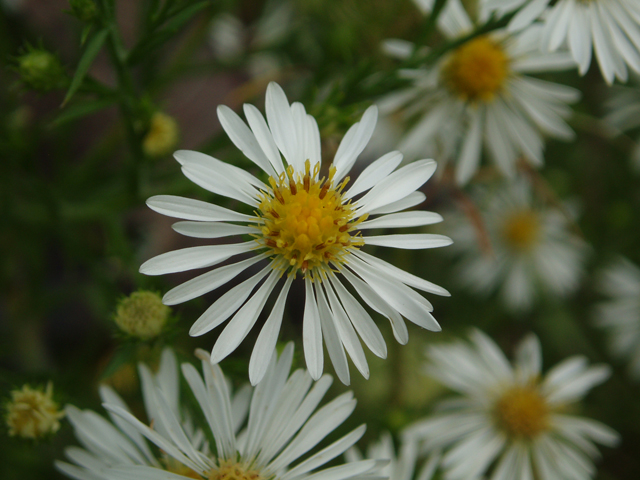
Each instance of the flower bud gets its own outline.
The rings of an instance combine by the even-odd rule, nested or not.
[[[61,87],[65,77],[64,70],[58,58],[53,54],[45,50],[28,47],[28,51],[17,58],[17,69],[24,83],[35,90],[42,91],[47,91]]]
[[[170,116],[161,112],[155,112],[151,118],[148,131],[144,137],[142,145],[146,155],[152,157],[160,157],[168,154],[172,152],[178,143],[179,129],[177,122]]]
[[[153,292],[140,290],[134,293],[119,302],[114,319],[120,330],[129,335],[143,340],[147,340],[158,336],[162,331],[167,322],[170,312],[170,308],[164,305],[159,295]]]

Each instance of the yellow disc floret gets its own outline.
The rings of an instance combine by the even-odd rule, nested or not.
[[[208,472],[207,476],[208,480],[263,480],[263,476],[258,471],[251,468],[251,467],[233,460],[224,460],[219,462],[219,466]]]
[[[350,249],[357,248],[364,244],[360,232],[356,231],[357,225],[365,219],[366,215],[355,219],[355,209],[349,201],[345,202],[342,190],[348,181],[348,177],[339,184],[334,186],[335,167],[331,167],[328,179],[318,177],[320,165],[316,164],[312,174],[309,160],[306,160],[304,172],[295,172],[291,165],[278,179],[270,178],[271,191],[262,193],[259,216],[264,222],[256,239],[261,245],[270,249],[272,258],[280,257],[287,263],[282,266],[293,274],[300,270],[305,276],[309,271],[312,279],[322,275],[324,270],[331,262],[342,263]]]
[[[518,252],[529,252],[539,239],[541,227],[539,216],[536,212],[528,209],[514,212],[508,215],[502,227],[502,238],[507,247],[512,250]]]
[[[467,42],[455,50],[453,54],[443,68],[443,79],[448,88],[456,95],[466,101],[491,101],[503,87],[509,73],[509,59],[500,45],[486,36],[481,36]]]
[[[510,389],[503,394],[496,403],[494,410],[497,426],[509,436],[513,438],[520,438],[531,439],[549,428],[549,408],[545,400],[540,394],[534,386],[517,386]]]

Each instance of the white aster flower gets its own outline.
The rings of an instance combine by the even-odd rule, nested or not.
[[[539,51],[539,29],[532,28],[516,36],[500,31],[473,38],[444,56],[434,67],[403,71],[404,75],[413,81],[414,86],[381,99],[380,106],[385,113],[400,109],[404,117],[415,121],[398,148],[412,157],[426,152],[456,162],[455,178],[460,185],[468,182],[477,170],[484,145],[498,168],[506,175],[514,175],[516,162],[521,156],[535,166],[543,164],[544,134],[567,140],[572,140],[574,133],[563,119],[572,114],[569,105],[579,99],[579,92],[572,88],[530,77],[526,74],[568,69],[575,65],[568,53],[560,52],[550,54]],[[439,28],[447,39],[454,40],[471,33],[476,28],[459,0],[449,0],[439,18]],[[386,47],[397,54],[406,55],[408,50],[396,41]]]
[[[603,365],[588,367],[586,358],[579,356],[569,358],[554,367],[543,378],[541,370],[542,362],[540,345],[536,336],[530,335],[521,342],[516,351],[516,358],[513,367],[494,342],[483,333],[476,331],[471,334],[471,344],[460,341],[453,344],[433,346],[426,351],[430,361],[427,372],[464,397],[444,403],[440,412],[413,425],[406,430],[405,435],[421,441],[425,451],[444,449],[442,464],[446,480],[465,480],[486,475],[491,480],[533,479],[544,480],[574,479],[579,480],[592,478],[595,470],[592,459],[600,456],[594,442],[609,446],[615,445],[618,439],[617,433],[597,421],[566,414],[567,407],[581,399],[592,387],[601,383],[609,376],[609,368]]]
[[[83,480],[96,477],[111,480],[165,479],[178,480],[189,478],[212,480],[318,480],[322,478],[344,480],[379,467],[378,462],[372,460],[338,466],[315,472],[317,468],[341,454],[361,437],[366,427],[362,425],[318,452],[310,455],[292,467],[291,465],[314,448],[352,413],[356,403],[351,392],[343,394],[316,411],[317,406],[332,383],[331,377],[327,375],[314,383],[306,371],[299,369],[289,375],[293,356],[293,345],[289,343],[278,360],[275,356],[271,359],[264,378],[251,393],[250,404],[237,408],[230,395],[228,383],[219,367],[212,364],[206,352],[197,352],[202,360],[203,376],[190,364],[182,364],[182,372],[193,393],[206,420],[208,433],[215,443],[214,452],[209,451],[208,445],[193,440],[189,432],[182,426],[165,390],[158,385],[151,391],[151,403],[156,412],[150,427],[134,417],[122,404],[108,400],[105,407],[122,431],[145,437],[158,447],[166,458],[161,462],[153,462],[142,459],[112,463],[105,468],[96,463],[91,464],[83,457],[73,458],[97,476],[75,477]],[[130,444],[121,443],[118,452],[125,459],[136,451]],[[240,433],[236,433],[243,420],[248,406],[249,415],[246,426]],[[104,447],[110,440],[96,437],[96,447]]]
[[[253,327],[281,276],[287,277],[270,314],[258,337],[249,364],[249,378],[254,385],[262,378],[275,348],[287,296],[292,282],[298,274],[304,279],[306,292],[303,325],[303,344],[307,366],[312,377],[318,379],[323,371],[323,336],[337,374],[344,383],[350,382],[345,349],[363,376],[368,377],[369,371],[358,334],[375,355],[386,357],[386,345],[379,330],[367,312],[346,288],[341,277],[347,281],[372,309],[389,318],[398,342],[407,343],[408,335],[402,316],[424,328],[438,331],[440,327],[431,314],[432,305],[410,287],[441,295],[449,295],[446,290],[362,251],[364,245],[412,249],[421,249],[449,245],[452,240],[441,235],[423,234],[362,235],[366,230],[422,226],[442,221],[441,215],[420,211],[400,212],[423,201],[426,196],[417,190],[431,177],[436,167],[433,160],[421,160],[394,171],[403,158],[399,152],[388,153],[369,165],[349,188],[347,174],[368,142],[375,126],[377,110],[371,106],[359,121],[348,130],[330,167],[322,171],[319,130],[316,123],[300,103],[289,104],[283,90],[274,82],[267,88],[266,107],[268,124],[255,106],[245,104],[244,109],[250,128],[229,107],[219,106],[218,113],[221,123],[233,143],[269,177],[266,183],[246,171],[198,152],[180,151],[175,153],[185,175],[199,185],[217,194],[243,202],[255,210],[253,215],[247,215],[205,202],[173,196],[151,197],[146,204],[159,213],[187,220],[174,225],[175,231],[188,236],[203,238],[221,238],[242,234],[254,237],[242,243],[220,244],[188,248],[160,255],[144,263],[139,270],[145,274],[156,275],[214,266],[238,254],[253,252],[254,256],[201,275],[169,291],[162,300],[169,305],[184,302],[220,287],[259,261],[268,259],[268,264],[252,277],[225,293],[195,322],[190,331],[191,336],[201,335],[220,325],[233,315],[213,347],[211,361],[217,363],[233,351]],[[264,280],[253,296],[253,289]]]
[[[629,369],[632,376],[636,379],[640,379],[640,269],[627,259],[621,257],[607,267],[601,274],[599,284],[599,290],[610,299],[596,306],[596,317],[597,323],[608,331],[611,350],[614,354],[629,360]]]
[[[505,305],[512,310],[521,310],[530,308],[540,289],[557,296],[564,296],[576,290],[583,273],[583,264],[588,248],[587,244],[571,231],[567,216],[557,209],[541,205],[534,201],[530,186],[523,178],[493,190],[486,189],[478,198],[482,224],[487,238],[479,238],[478,230],[467,217],[457,219],[450,227],[457,251],[462,253],[457,275],[463,285],[480,294],[487,294],[498,289]],[[482,240],[488,241],[489,245],[483,245]]]
[[[69,447],[65,449],[65,454],[73,464],[57,461],[56,467],[71,478],[82,480],[110,480],[119,476],[108,472],[113,467],[146,465],[179,473],[187,473],[191,471],[188,467],[175,461],[164,453],[155,452],[139,431],[133,426],[118,415],[109,412],[110,421],[90,410],[81,410],[69,404],[65,409],[68,418],[74,429],[77,438],[83,447]],[[157,435],[167,436],[174,426],[163,419],[167,412],[178,423],[193,448],[204,453],[209,452],[209,446],[202,430],[194,427],[191,417],[181,408],[179,394],[179,372],[175,355],[171,349],[166,348],[162,353],[159,370],[155,375],[147,366],[141,363],[138,367],[147,419],[152,425]],[[238,431],[247,414],[251,390],[247,384],[231,398],[233,431]],[[120,396],[107,385],[101,385],[99,393],[103,402],[130,414],[130,410]]]
[[[398,456],[396,453],[391,435],[386,431],[378,440],[367,448],[366,458],[389,462],[385,466],[376,471],[365,476],[360,476],[359,479],[366,480],[380,479],[397,480],[431,480],[435,473],[440,461],[439,451],[432,454],[415,476],[418,459],[417,441],[409,438],[402,442]],[[364,457],[357,447],[353,447],[345,453],[346,458],[351,462],[361,461]]]
[[[542,18],[544,23],[541,39],[541,48],[546,51],[555,51],[561,47],[568,44],[572,56],[578,65],[580,74],[584,75],[590,66],[593,50],[604,78],[608,84],[613,83],[615,77],[626,83],[628,76],[627,66],[640,73],[640,3],[636,0],[560,0],[550,7],[551,0],[486,0],[484,6],[487,11],[496,11],[500,15],[520,8],[508,25],[509,31],[516,31],[528,27],[535,19]]]

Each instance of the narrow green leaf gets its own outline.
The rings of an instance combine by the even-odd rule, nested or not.
[[[80,103],[66,108],[64,112],[59,115],[50,123],[50,127],[57,127],[69,122],[90,114],[112,105],[117,102],[115,97],[110,98],[104,98]]]
[[[86,48],[78,64],[76,71],[72,80],[68,91],[62,104],[63,107],[78,89],[81,85],[83,80],[95,58],[102,47],[108,35],[108,30],[106,28],[97,32],[88,43]]]
[[[164,24],[163,28],[143,40],[134,47],[129,55],[128,62],[131,66],[135,64],[146,56],[151,51],[167,41],[175,35],[184,24],[188,21],[198,12],[211,4],[211,0],[204,0],[183,9]]]

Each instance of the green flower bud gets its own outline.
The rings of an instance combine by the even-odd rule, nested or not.
[[[65,77],[65,72],[58,58],[53,54],[44,50],[28,47],[28,51],[17,58],[17,69],[24,83],[35,90],[46,91],[61,87]]]
[[[157,336],[161,333],[167,322],[170,312],[170,308],[164,305],[159,295],[153,292],[140,290],[134,293],[120,301],[117,307],[114,319],[120,330],[129,335],[144,340],[148,340]]]

